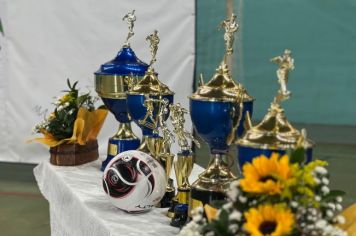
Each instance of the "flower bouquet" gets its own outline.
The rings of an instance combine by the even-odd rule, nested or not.
[[[329,177],[326,162],[318,160],[305,164],[304,159],[304,150],[300,148],[288,155],[281,156],[275,152],[271,157],[261,156],[254,158],[253,162],[243,165],[243,178],[232,183],[228,194],[228,201],[215,208],[207,205],[203,208],[194,209],[192,221],[181,230],[180,235],[212,235],[227,236],[233,235],[270,236],[305,236],[336,236],[347,235],[347,233],[337,226],[344,223],[345,219],[340,214],[342,210],[342,196],[345,192],[329,189]]]
[[[66,93],[63,96],[56,98],[54,111],[40,123],[35,126],[33,132],[42,134],[44,137],[32,139],[49,146],[51,155],[50,162],[56,165],[77,165],[86,163],[94,160],[98,158],[98,146],[96,138],[102,126],[107,114],[107,110],[102,107],[96,109],[94,105],[97,99],[93,97],[88,93],[80,95],[79,91],[76,87],[78,82],[76,82],[72,85],[68,78],[67,83],[70,90],[63,91]]]

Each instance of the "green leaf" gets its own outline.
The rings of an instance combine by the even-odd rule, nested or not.
[[[67,85],[69,88],[70,90],[72,88],[71,85],[69,78],[67,78]]]
[[[327,202],[335,199],[336,197],[343,196],[346,194],[344,191],[340,190],[331,190],[327,195],[322,198],[322,201],[326,201]]]
[[[218,220],[214,220],[211,222],[214,228],[216,229],[217,235],[221,236],[225,236],[229,235],[228,230],[229,218],[229,214],[226,210],[222,209],[220,214]]]
[[[228,202],[225,200],[215,200],[213,201],[212,201],[210,205],[215,208],[218,209],[222,208],[222,206],[226,203]]]
[[[290,158],[290,163],[294,163],[303,164],[305,161],[305,149],[303,148],[298,148],[294,150],[291,150],[291,149],[287,151],[287,153]]]
[[[0,31],[3,35],[4,33],[1,19],[0,20]]]

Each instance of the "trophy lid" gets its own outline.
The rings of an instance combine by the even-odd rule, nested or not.
[[[303,138],[303,146],[306,148],[310,148],[314,146],[314,143],[310,139],[306,139],[303,133],[293,127],[288,121],[284,114],[283,110],[279,111],[274,110],[270,108],[267,113],[263,119],[258,125],[252,127],[252,125],[249,113],[246,114],[245,121],[245,133],[236,143],[243,146],[262,149],[280,150],[284,150],[297,147],[298,142]]]
[[[275,150],[280,149],[284,150],[290,148],[295,148],[303,139],[303,146],[306,148],[311,148],[314,144],[311,140],[307,139],[305,131],[300,132],[291,125],[284,114],[284,109],[281,108],[280,103],[290,97],[291,92],[287,90],[288,72],[294,68],[294,60],[290,56],[290,50],[285,50],[284,55],[270,59],[279,65],[279,69],[277,71],[278,80],[280,84],[280,88],[277,95],[271,105],[263,119],[258,125],[252,126],[250,115],[247,112],[245,119],[245,132],[241,138],[237,142],[237,144],[254,148],[269,149]]]
[[[95,75],[111,75],[128,76],[132,75],[143,76],[148,68],[148,64],[147,64],[143,62],[138,58],[137,57],[134,52],[131,48],[130,46],[124,45],[118,53],[116,57],[112,60],[102,65],[101,65],[99,70],[95,72]]]
[[[253,99],[247,92],[245,88],[240,84],[235,82],[230,75],[229,70],[224,60],[223,60],[220,65],[216,70],[216,72],[210,81],[206,84],[201,83],[197,90],[190,98],[197,100],[213,101],[230,102],[237,101],[241,102],[252,101]]]
[[[161,95],[171,95],[175,94],[169,89],[169,87],[158,80],[157,74],[152,67],[149,67],[143,78],[135,85],[130,89],[129,94],[140,94]]]
[[[174,93],[169,89],[167,85],[163,84],[162,82],[158,80],[158,74],[154,71],[153,67],[153,63],[156,62],[156,56],[160,39],[158,35],[158,31],[154,29],[154,31],[151,35],[147,36],[146,40],[149,41],[150,45],[151,55],[151,59],[148,70],[146,72],[144,76],[136,85],[130,86],[131,88],[129,92],[127,93],[132,94],[137,94],[158,95],[156,96],[163,95],[173,95]]]
[[[136,21],[135,10],[131,10],[133,11],[127,13],[121,20],[126,22],[128,26],[128,34],[126,38],[125,42],[123,46],[114,59],[102,65],[99,70],[94,73],[96,76],[105,75],[109,75],[127,76],[132,75],[143,76],[145,73],[149,65],[139,60],[130,46],[129,40],[134,34],[133,27],[134,29],[134,22]]]
[[[223,60],[219,66],[216,70],[216,72],[212,78],[208,83],[204,85],[202,75],[200,81],[200,85],[197,90],[190,98],[196,100],[214,101],[229,102],[245,102],[254,100],[247,92],[245,88],[239,83],[235,83],[230,74],[226,61],[232,58],[227,58],[232,55],[233,50],[234,34],[238,29],[238,25],[236,22],[236,17],[233,13],[230,18],[226,20],[221,23],[220,28],[224,28],[225,32],[224,34],[225,46],[226,52]]]

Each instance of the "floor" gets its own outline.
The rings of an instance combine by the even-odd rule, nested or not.
[[[0,235],[12,236],[33,235],[39,236],[46,235],[50,235],[50,231],[48,207],[48,202],[42,197],[32,173],[34,165],[22,164],[0,163]],[[340,134],[340,127],[334,132],[328,130],[322,130],[326,127],[307,128],[312,131],[310,135],[315,138],[318,144],[315,148],[315,152],[314,157],[326,160],[330,163],[329,169],[331,174],[331,182],[332,188],[337,188],[347,192],[344,202],[345,207],[350,204],[356,202],[356,189],[353,181],[356,181],[356,142],[354,128],[346,128]],[[201,166],[206,166],[209,158],[208,147],[204,144],[201,149],[197,150],[197,161]],[[325,134],[334,139],[327,139]],[[232,149],[232,157],[236,151]],[[332,144],[327,141],[333,140]]]
[[[0,235],[9,236],[25,236],[29,235],[40,236],[46,236],[50,235],[50,229],[48,203],[42,196],[38,188],[32,172],[34,165],[22,164],[0,163]]]

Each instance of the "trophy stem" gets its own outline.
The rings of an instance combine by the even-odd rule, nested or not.
[[[117,132],[112,138],[118,140],[127,140],[138,139],[138,138],[133,132],[131,127],[131,123],[129,122],[125,123],[119,123],[118,131]]]
[[[144,135],[142,138],[142,140],[140,146],[136,149],[139,151],[145,152],[153,157],[157,160],[159,161],[159,154],[161,153],[162,143],[163,140],[162,137],[155,137]]]
[[[118,154],[125,151],[130,150],[135,150],[139,146],[140,142],[139,138],[134,134],[131,128],[131,124],[128,122],[126,123],[119,123],[119,127],[117,132],[114,136],[110,138],[108,143],[107,158],[102,163],[101,169],[103,172],[105,168],[108,163]]]
[[[229,166],[223,159],[223,154],[213,154],[213,155],[205,171],[199,175],[199,180],[206,182],[206,183],[217,184],[221,185],[231,181],[231,180],[236,179],[236,177],[231,171]]]
[[[162,198],[158,207],[164,208],[166,207],[170,207],[172,203],[172,200],[175,196],[175,190],[173,182],[173,179],[170,178],[170,175],[174,158],[174,155],[163,151],[162,154],[159,155],[159,162],[161,163],[165,170],[166,174],[167,185],[166,186],[166,192],[163,198]]]
[[[193,183],[191,187],[191,196],[189,204],[189,213],[194,209],[199,206],[203,206],[210,203],[215,200],[224,200],[226,197],[225,193],[229,188],[230,183],[237,178],[231,171],[229,166],[223,159],[223,154],[213,154],[208,166],[205,171],[200,174],[198,180]]]

